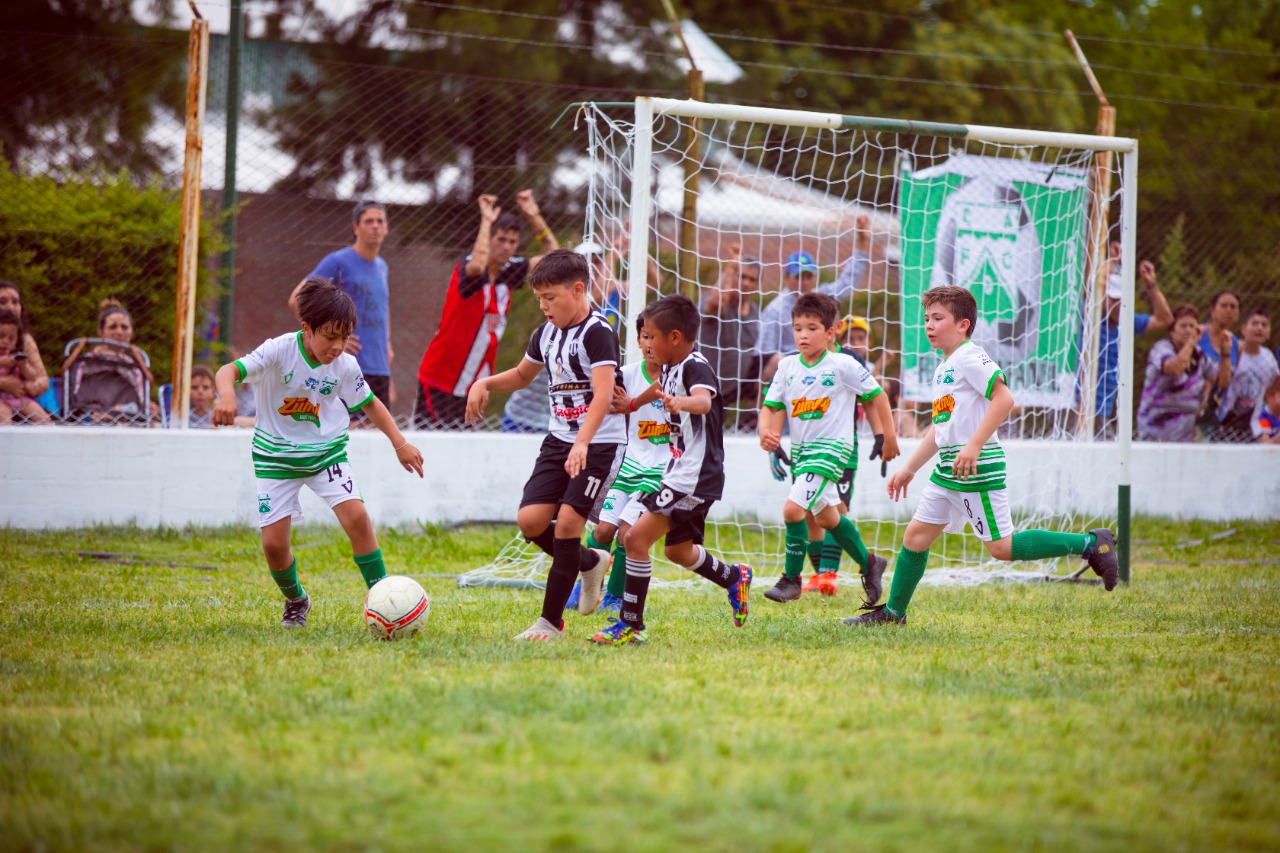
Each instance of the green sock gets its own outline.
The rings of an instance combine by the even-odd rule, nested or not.
[[[367,554],[354,556],[354,560],[366,583],[367,587],[371,587],[386,576],[386,569],[381,550],[379,548]]]
[[[306,593],[299,581],[297,571],[297,562],[295,557],[287,569],[280,571],[270,570],[272,578],[286,598],[294,599],[306,597]]]
[[[868,552],[855,526],[847,517],[841,516],[839,523],[830,533],[845,552],[851,556],[860,568],[860,572],[865,572],[869,557]]]
[[[1029,530],[1013,534],[1011,545],[1011,560],[1026,560],[1082,554],[1093,542],[1094,537],[1090,534],[1065,533],[1041,530]]]
[[[807,551],[809,562],[814,572],[817,573],[821,571],[821,561],[823,546],[823,540],[809,540]]]
[[[824,573],[838,573],[843,551],[839,543],[831,531],[826,531],[821,546],[820,571]]]
[[[612,551],[612,543],[601,543],[594,536],[595,531],[594,529],[588,534],[586,542],[588,548],[599,549],[608,552]]]
[[[807,524],[802,520],[795,522],[787,522],[786,527],[784,571],[787,577],[799,578],[802,574],[806,556],[808,541]]]
[[[895,562],[889,597],[885,609],[895,616],[900,617],[905,615],[915,590],[924,573],[928,558],[929,551],[912,551],[904,546],[899,553]]]
[[[606,588],[607,595],[621,598],[625,589],[626,579],[626,553],[624,548],[619,546],[614,550],[612,564]]]

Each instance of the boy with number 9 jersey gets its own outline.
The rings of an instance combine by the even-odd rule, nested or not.
[[[324,278],[308,278],[295,294],[302,331],[269,339],[246,357],[222,366],[214,377],[219,396],[212,413],[214,425],[232,425],[237,414],[235,383],[254,385],[257,407],[252,454],[257,480],[257,512],[264,552],[272,577],[286,598],[282,627],[304,627],[312,600],[301,585],[290,543],[291,519],[302,517],[299,495],[304,484],[330,505],[352,544],[354,559],[368,587],[385,577],[386,569],[373,527],[346,455],[350,412],[365,410],[371,422],[388,437],[403,468],[422,476],[422,456],[401,434],[388,410],[371,392],[354,357],[343,351],[357,320],[352,298]]]

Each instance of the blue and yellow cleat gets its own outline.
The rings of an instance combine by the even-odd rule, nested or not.
[[[733,623],[735,627],[742,627],[748,617],[750,588],[753,577],[753,568],[746,563],[738,564],[739,580],[728,588],[728,599],[732,614]]]
[[[610,619],[610,624],[592,637],[590,642],[602,645],[645,644],[648,640],[643,628],[638,629],[618,619]]]
[[[616,613],[620,612],[622,601],[621,597],[611,595],[606,593],[603,598],[597,612],[609,612]]]

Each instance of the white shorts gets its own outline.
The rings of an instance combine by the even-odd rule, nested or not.
[[[829,480],[816,473],[803,473],[797,475],[793,481],[788,497],[790,501],[804,508],[807,512],[820,513],[828,506],[834,506],[841,503],[837,481]]]
[[[296,520],[303,517],[300,500],[301,489],[305,484],[331,508],[350,500],[362,500],[362,496],[352,474],[350,463],[343,461],[309,477],[290,479],[271,479],[257,478],[257,515],[259,527],[265,527],[286,517]]]
[[[610,489],[607,493],[600,510],[599,517],[599,522],[619,527],[623,524],[633,525],[645,510],[639,499],[646,493],[640,492],[627,492],[616,489]]]
[[[962,492],[944,488],[929,480],[926,484],[912,519],[931,524],[945,524],[947,533],[963,533],[966,525],[970,526],[979,538],[985,541],[993,541],[1012,535],[1013,529],[1006,489],[977,492]]]

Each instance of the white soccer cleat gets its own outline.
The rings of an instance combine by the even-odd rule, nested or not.
[[[603,595],[604,580],[609,569],[612,559],[609,553],[600,549],[590,549],[592,554],[596,557],[596,564],[591,570],[581,573],[581,589],[578,608],[579,612],[584,615],[594,612],[600,605]]]
[[[528,629],[514,637],[513,640],[520,641],[547,642],[563,639],[563,629],[554,625],[540,616],[536,622]]]

